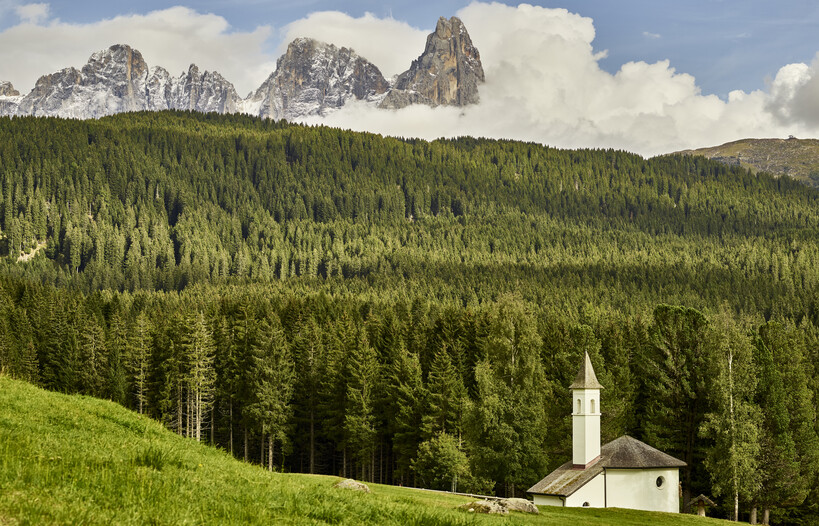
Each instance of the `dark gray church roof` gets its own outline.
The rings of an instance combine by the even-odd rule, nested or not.
[[[528,493],[561,496],[568,497],[606,469],[664,469],[685,467],[686,463],[629,436],[624,435],[602,446],[599,460],[585,469],[574,469],[571,461],[562,465],[528,490]]]
[[[588,352],[586,352],[583,363],[576,377],[574,382],[570,385],[569,389],[603,389],[603,386],[598,381],[594,372]]]

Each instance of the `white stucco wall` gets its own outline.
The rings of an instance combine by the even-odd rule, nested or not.
[[[573,399],[573,411],[572,415],[573,427],[573,464],[580,465],[586,465],[600,455],[600,389],[573,389],[572,393]]]
[[[559,497],[553,496],[537,495],[533,495],[533,503],[536,505],[557,506],[562,507],[564,504],[563,500]]]
[[[585,501],[589,503],[589,507],[600,508],[605,507],[605,487],[606,483],[604,479],[604,474],[602,472],[570,496],[566,497],[565,506],[570,507],[582,507]]]
[[[617,507],[652,511],[679,512],[679,469],[606,469],[606,506],[611,507]],[[661,475],[665,480],[662,487],[658,488],[656,482]]]

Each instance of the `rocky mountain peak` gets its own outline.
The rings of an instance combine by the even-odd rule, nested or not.
[[[377,67],[351,49],[321,42],[310,38],[297,38],[289,44],[286,53],[278,59],[276,70],[244,105],[252,113],[257,113],[264,117],[290,119],[311,115],[325,115],[341,107],[352,99],[378,102],[390,87]]]
[[[92,54],[87,63],[82,69],[82,85],[91,88],[105,86],[111,99],[119,99],[124,111],[135,111],[145,107],[145,92],[144,85],[148,71],[148,67],[140,52],[127,45],[117,44],[105,50]]]
[[[19,91],[15,90],[11,82],[5,81],[0,81],[0,96],[7,97],[12,97],[20,95]]]
[[[446,105],[463,106],[479,102],[478,85],[485,80],[479,52],[474,46],[462,21],[456,17],[448,19],[441,17],[437,23],[435,31],[428,36],[425,49],[421,56],[413,62],[409,70],[399,75],[393,89],[380,106],[387,108],[401,108],[414,103],[423,103],[431,106]]]
[[[427,39],[424,51],[391,86],[376,66],[348,47],[339,47],[310,38],[297,38],[289,44],[285,53],[278,59],[276,69],[257,90],[244,99],[238,96],[233,85],[217,72],[203,71],[193,63],[177,77],[160,67],[149,68],[141,53],[127,44],[118,44],[92,54],[81,70],[71,67],[40,77],[32,91],[23,97],[8,83],[0,83],[0,115],[23,115],[95,118],[127,111],[178,109],[226,113],[241,112],[268,118],[292,120],[313,115],[324,116],[355,100],[384,108],[400,108],[413,104],[462,106],[478,102],[478,85],[485,80],[480,56],[461,20],[455,17],[449,19],[441,17]]]

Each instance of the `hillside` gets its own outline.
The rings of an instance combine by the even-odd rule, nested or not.
[[[776,176],[785,175],[815,187],[819,186],[819,139],[791,139],[744,139],[724,144],[720,146],[681,151],[679,153],[691,155],[701,155],[707,158],[733,166],[741,166],[756,172],[760,171],[770,173]]]
[[[565,393],[586,351],[605,389],[600,429],[604,443],[627,433],[688,463],[682,474],[684,498],[702,493],[715,497],[715,514],[727,515],[732,497],[715,489],[736,487],[745,517],[755,501],[780,522],[815,524],[819,500],[819,439],[815,430],[819,331],[819,192],[798,182],[690,156],[642,157],[612,150],[563,151],[530,143],[465,138],[425,142],[233,115],[145,111],[86,121],[26,117],[0,120],[0,369],[50,390],[112,399],[187,437],[199,437],[239,458],[293,472],[352,475],[362,480],[446,489],[457,479],[461,491],[516,496],[571,456],[571,426]],[[740,438],[720,431],[733,418],[730,401],[742,405]],[[447,470],[438,471],[433,450],[451,453]]]
[[[373,485],[373,494],[367,495],[332,488],[335,477],[272,473],[231,458],[225,453],[170,433],[158,424],[110,402],[92,398],[49,393],[0,374],[0,525],[36,524],[272,524],[453,525],[469,524],[568,525],[572,524],[650,526],[697,524],[725,524],[721,521],[685,516],[618,510],[555,510],[543,508],[540,516],[532,517],[515,514],[510,518],[474,517],[453,508],[470,500],[466,498],[377,485]]]

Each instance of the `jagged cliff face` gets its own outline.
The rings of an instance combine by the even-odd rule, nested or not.
[[[233,85],[216,72],[201,72],[195,64],[176,78],[160,67],[149,68],[139,51],[125,45],[116,45],[93,54],[83,69],[68,68],[40,78],[31,92],[21,97],[9,82],[0,82],[0,115],[55,116],[86,119],[130,111],[175,109],[225,113],[242,112],[269,118],[294,120],[300,117],[329,114],[353,100],[385,108],[401,108],[413,104],[462,106],[478,102],[478,86],[485,80],[479,54],[461,21],[454,17],[439,19],[435,32],[429,35],[424,52],[391,86],[376,66],[350,49],[303,38],[294,40],[277,63],[277,68],[259,88],[244,100],[238,96]]]
[[[196,65],[192,64],[187,72],[178,77],[172,77],[164,68],[158,67],[153,68],[148,78],[146,87],[148,95],[146,109],[151,110],[178,109],[205,112],[234,113],[238,111],[242,102],[233,85],[218,73],[206,71],[202,74]]]
[[[306,38],[301,38],[293,41],[288,47],[287,52],[277,61],[277,69],[245,103],[244,108],[250,113],[274,119],[291,119],[312,115],[325,115],[340,108],[353,99],[377,103],[389,89],[389,85],[377,67],[348,48],[341,48]]]
[[[231,83],[215,72],[202,72],[194,65],[178,77],[173,77],[164,69],[160,67],[149,69],[140,52],[125,45],[114,45],[108,49],[93,54],[86,65],[80,70],[69,68],[41,77],[28,95],[14,99],[0,100],[0,115],[20,115],[55,116],[77,118],[94,118],[130,111],[176,109],[226,113],[239,111],[241,100]]]
[[[22,97],[18,96],[20,95],[18,91],[14,89],[13,85],[9,82],[5,81],[0,81],[0,116],[13,114],[16,110]]]
[[[40,78],[31,93],[23,97],[17,110],[17,114],[41,116],[54,116],[80,118],[93,118],[126,111],[132,111],[145,108],[146,102],[145,81],[148,68],[140,53],[125,45],[115,45],[107,50],[94,53],[82,70],[67,68],[60,71]]]
[[[19,96],[20,94],[9,81],[0,81],[0,97],[12,97]]]
[[[485,80],[479,52],[473,45],[470,37],[461,20],[453,16],[450,20],[440,17],[435,31],[428,36],[424,53],[412,63],[411,68],[398,77],[392,90],[380,106],[386,108],[401,108],[411,104],[421,103],[432,106],[445,105],[463,106],[479,102],[478,86]]]

